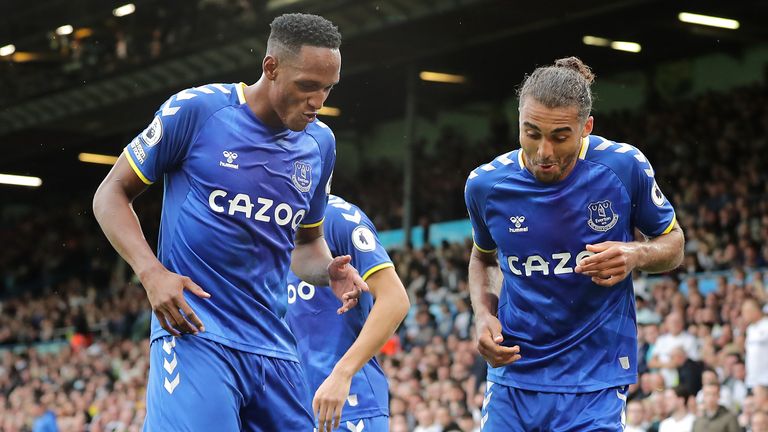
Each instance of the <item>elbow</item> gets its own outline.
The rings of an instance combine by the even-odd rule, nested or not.
[[[291,253],[290,270],[301,280],[314,285],[329,285],[329,280],[320,278],[318,281],[318,276],[327,275],[327,271],[321,273],[315,268],[316,264],[313,258],[315,253],[307,243],[297,243]]]
[[[297,254],[297,250],[301,246],[297,243],[295,247],[291,253],[290,270],[296,275],[300,278],[302,278],[303,274],[300,270],[300,266],[298,264],[299,259],[297,258],[298,252]]]
[[[685,240],[683,231],[677,224],[670,233],[658,237],[661,247],[658,251],[663,251],[664,258],[658,262],[658,267],[654,270],[650,272],[662,272],[671,271],[681,266],[684,260],[685,254]]]
[[[374,308],[378,304],[381,308],[391,320],[390,322],[396,327],[404,320],[410,309],[410,301],[405,289],[398,279],[397,281],[384,287],[378,285],[376,281],[368,282],[371,289],[371,293],[379,293],[378,295],[374,294],[375,299]]]
[[[92,202],[92,208],[93,214],[97,221],[101,224],[107,221],[116,209],[122,202],[120,194],[121,192],[125,197],[125,201],[129,203],[127,196],[125,196],[125,192],[120,189],[115,187],[114,183],[109,182],[105,179],[100,185],[94,194]]]
[[[684,250],[685,249],[681,248],[675,261],[673,269],[675,269],[679,267],[683,264],[684,258],[685,257]]]
[[[92,204],[92,208],[93,214],[97,221],[101,222],[106,206],[104,202],[106,198],[105,190],[104,192],[105,187],[102,183],[96,191],[93,197]]]
[[[410,301],[404,287],[399,291],[400,293],[398,297],[396,307],[394,311],[394,315],[398,318],[397,322],[400,323],[404,320],[410,308]]]
[[[684,247],[682,245],[678,248],[676,248],[674,255],[670,257],[668,261],[660,268],[655,271],[649,271],[652,273],[659,273],[672,271],[680,267],[683,263],[685,255],[684,251]]]
[[[685,239],[683,230],[679,226],[677,227],[679,236],[678,249],[677,259],[675,263],[675,268],[679,267],[683,263],[685,255]]]

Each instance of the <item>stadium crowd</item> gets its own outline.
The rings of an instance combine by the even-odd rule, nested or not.
[[[768,253],[768,129],[768,87],[754,86],[658,106],[650,112],[597,115],[596,134],[637,144],[654,164],[661,186],[675,206],[687,239],[685,265],[674,273],[654,278],[636,274],[640,374],[637,385],[630,386],[626,418],[628,431],[768,431],[768,354],[759,357],[767,342],[749,343],[768,322],[765,312]],[[31,431],[54,418],[60,431],[139,431],[144,413],[144,387],[148,364],[148,304],[145,295],[99,233],[89,213],[71,205],[34,217],[18,217],[0,229],[0,239],[6,246],[0,252],[0,431]],[[393,250],[391,254],[413,305],[396,336],[385,347],[379,359],[390,380],[391,430],[427,432],[480,430],[486,364],[476,353],[466,277],[471,241]],[[464,217],[462,190],[468,170],[492,158],[499,148],[512,148],[512,139],[500,146],[490,139],[470,146],[457,130],[446,130],[435,147],[441,151],[419,156],[427,169],[417,172],[417,215],[436,221]],[[336,192],[367,210],[381,229],[397,225],[401,190],[390,187],[402,174],[392,165],[372,164],[364,178],[338,180]],[[157,221],[157,204],[139,203],[143,218]]]

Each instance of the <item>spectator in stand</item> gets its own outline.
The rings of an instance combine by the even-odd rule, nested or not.
[[[640,375],[640,384],[636,394],[630,396],[629,398],[645,399],[657,392],[663,391],[665,388],[663,377],[657,373],[650,372]]]
[[[405,416],[401,414],[402,415],[395,415],[391,416],[391,423],[390,427],[392,432],[409,432],[409,427]]]
[[[699,409],[700,413],[695,420],[693,427],[693,432],[741,432],[737,417],[726,408],[719,404],[720,392],[720,385],[716,383],[709,383],[703,387],[703,404]]]
[[[704,364],[700,361],[691,360],[688,356],[686,352],[682,347],[678,346],[671,351],[670,358],[671,363],[676,367],[678,380],[677,386],[681,387],[690,395],[695,395],[702,389],[702,375],[704,368]]]
[[[677,365],[672,362],[671,355],[675,348],[682,347],[685,351],[689,359],[698,360],[699,354],[696,349],[697,345],[696,338],[684,330],[684,323],[682,313],[675,311],[666,316],[664,323],[665,327],[665,332],[658,338],[654,348],[653,355],[647,365],[652,369],[660,369],[667,387],[675,386],[677,379]]]
[[[450,410],[447,406],[439,406],[436,410],[436,423],[440,425],[441,432],[447,432],[451,431],[456,432],[456,431],[461,432],[459,427],[455,420],[456,417],[452,416]]]
[[[755,410],[768,412],[768,387],[763,385],[756,385],[751,389],[753,393],[754,398]]]
[[[749,432],[768,432],[768,413],[764,411],[758,411],[752,415],[750,425]]]
[[[746,369],[745,364],[740,355],[736,353],[732,353],[731,356],[735,356],[736,359],[730,367],[731,371],[728,377],[723,381],[722,388],[727,390],[730,394],[732,398],[732,403],[727,408],[736,411],[740,410],[748,393],[748,390],[745,382],[746,376]]]
[[[638,311],[637,320],[638,318],[638,374],[643,374],[649,370],[648,363],[653,356],[655,347],[659,334],[658,323],[656,322],[657,316],[649,309],[643,309]]]
[[[695,416],[689,412],[687,403],[688,395],[683,388],[665,389],[664,398],[668,417],[661,422],[659,427],[658,432],[691,432],[695,420]]]
[[[716,371],[710,368],[706,368],[702,373],[701,381],[703,386],[710,385],[720,385],[720,380]],[[733,400],[729,387],[722,387],[721,385],[719,393],[719,404],[726,407],[732,406]],[[696,395],[696,402],[697,406],[703,406],[704,400],[704,396],[703,391],[699,391]]]
[[[60,432],[56,421],[56,413],[48,407],[51,406],[51,401],[45,399],[50,399],[51,393],[46,394],[36,390],[35,395],[36,401],[32,408],[32,415],[34,419],[32,426],[32,432]]]
[[[460,298],[455,301],[455,305],[457,312],[456,316],[454,319],[454,332],[460,339],[464,340],[469,339],[471,332],[472,316],[469,298]]]
[[[766,321],[759,305],[765,304],[764,268],[768,257],[768,162],[768,86],[751,86],[719,94],[712,93],[647,112],[603,115],[598,135],[626,137],[628,142],[640,142],[661,177],[671,180],[664,188],[687,232],[689,251],[697,269],[724,271],[714,283],[710,275],[671,274],[661,279],[642,279],[645,300],[638,303],[638,320],[646,344],[654,338],[645,333],[659,331],[641,319],[642,314],[659,319],[678,309],[690,334],[698,339],[694,351],[710,371],[703,374],[704,383],[722,382],[720,403],[738,414],[741,427],[764,431],[768,401],[765,387],[752,385],[752,395],[739,400],[740,377],[738,356],[745,360],[753,378],[768,358],[754,342],[745,307],[757,312],[757,323]],[[146,312],[148,308],[142,288],[126,282],[128,275],[114,255],[103,253],[109,248],[88,216],[89,204],[86,198],[67,197],[67,206],[54,199],[19,213],[2,203],[0,210],[0,303],[0,344],[13,350],[0,350],[0,431],[30,431],[33,419],[29,411],[38,389],[54,406],[60,431],[94,432],[127,425],[126,431],[140,431],[144,415],[142,378],[147,374]],[[443,304],[455,315],[452,330],[446,338],[425,338],[423,347],[409,345],[404,324],[398,334],[404,350],[395,344],[380,359],[391,380],[391,430],[412,431],[416,426],[416,408],[421,402],[429,407],[446,406],[464,432],[479,430],[485,365],[468,340],[474,332],[471,316],[466,313],[467,244],[460,242],[425,248],[399,248],[391,255],[409,292],[413,305],[411,324],[419,310],[444,312]],[[457,129],[442,131],[432,146],[444,151],[423,155],[424,166],[434,167],[416,174],[414,197],[416,219],[429,210],[432,221],[466,217],[460,199],[452,200],[446,196],[460,197],[464,173],[497,152],[496,147],[510,143],[469,139]],[[398,227],[402,216],[401,189],[388,187],[403,175],[392,162],[367,161],[360,167],[365,177],[338,172],[335,187],[383,220],[382,229]],[[656,371],[642,373],[630,399],[642,401],[649,430],[669,415],[660,404],[665,385]],[[163,27],[163,57],[184,45],[167,42],[173,34],[178,42],[191,32]],[[159,197],[144,197],[141,221],[159,221]],[[45,87],[22,84],[0,94],[2,100],[19,96],[23,90],[40,91]],[[448,292],[429,295],[443,302],[435,305],[425,298],[430,280]],[[74,332],[87,336],[79,352],[68,345]],[[723,157],[711,158],[712,149],[697,143],[711,141]],[[675,132],[694,122],[698,126],[684,135]],[[43,340],[52,348],[28,349]],[[154,225],[145,231],[151,238],[159,229]],[[451,375],[454,371],[466,379],[464,384]],[[431,331],[442,335],[445,323]],[[737,165],[735,154],[749,162]],[[679,280],[685,280],[687,299],[683,292]],[[649,346],[650,360],[657,347]],[[104,50],[114,53],[114,45]]]
[[[413,432],[441,432],[442,430],[440,424],[436,422],[433,411],[426,404],[422,403],[416,407],[416,411],[417,425]]]
[[[627,405],[626,427],[624,428],[624,432],[647,432],[650,425],[646,420],[645,407],[641,401],[637,400],[632,400]]]
[[[741,308],[741,313],[744,320],[748,325],[746,329],[746,383],[747,387],[752,388],[758,385],[764,386],[768,386],[768,319],[757,300],[751,298],[744,301]]]

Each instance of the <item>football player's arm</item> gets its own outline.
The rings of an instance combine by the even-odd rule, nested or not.
[[[623,166],[628,193],[631,198],[633,226],[652,239],[627,242],[605,242],[586,246],[587,251],[595,253],[576,264],[575,271],[590,277],[595,284],[607,287],[615,285],[630,275],[634,269],[655,273],[669,271],[680,265],[684,256],[684,235],[676,220],[673,207],[663,194],[656,181],[652,166],[639,150],[635,149],[636,155],[626,158],[627,166]]]
[[[329,280],[328,267],[333,259],[323,235],[323,227],[321,223],[320,225],[309,227],[298,227],[295,238],[295,246],[291,256],[291,270],[302,280],[310,284],[317,286],[329,286]]]
[[[672,270],[680,266],[684,258],[684,245],[685,243],[683,229],[675,222],[673,229],[668,233],[656,237],[644,242],[639,242],[635,245],[637,258],[637,269],[650,273],[659,273]]]
[[[501,324],[497,317],[498,297],[496,293],[501,282],[501,273],[495,251],[482,251],[475,245],[471,253],[468,272],[469,291],[476,322],[476,328],[478,343],[478,350],[493,368],[512,363],[520,359],[519,346],[508,347],[501,345],[503,340]]]
[[[211,296],[188,278],[169,272],[158,260],[144,237],[138,218],[132,207],[132,201],[148,187],[130,166],[124,152],[96,191],[93,201],[93,212],[106,237],[117,251],[128,263],[141,280],[153,309],[162,327],[175,336],[180,336],[182,332],[195,334],[199,331],[204,331],[203,324],[187,304],[183,297],[182,290],[187,289],[200,297],[207,298]],[[179,312],[180,308],[184,315]]]
[[[375,300],[372,308],[357,339],[338,362],[329,376],[318,389],[313,400],[313,410],[317,413],[320,430],[330,430],[338,427],[343,406],[349,393],[352,378],[381,348],[393,334],[406,315],[410,306],[406,291],[394,267],[387,267],[372,274],[366,281]]]
[[[94,215],[111,244],[133,269],[138,276],[152,268],[162,265],[158,260],[144,237],[138,218],[132,206],[132,201],[149,187],[132,171],[125,154],[121,154],[116,163],[98,188],[94,196],[93,203]]]
[[[357,271],[350,265],[351,257],[346,255],[333,258],[323,236],[322,224],[315,226],[298,228],[295,239],[295,246],[291,256],[291,269],[301,280],[316,286],[330,286],[334,293],[343,303],[337,312],[342,313],[355,306],[361,291],[368,291],[368,286],[362,279]]]
[[[602,286],[612,286],[624,279],[635,269],[637,269],[651,273],[657,273],[672,270],[680,265],[684,256],[684,235],[682,230],[676,222],[674,226],[669,232],[645,241],[621,242],[610,241],[586,246],[587,250],[596,254],[585,258],[577,265],[575,271],[591,277],[593,282]]]

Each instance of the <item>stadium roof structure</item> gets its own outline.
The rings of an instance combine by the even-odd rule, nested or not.
[[[210,82],[257,81],[270,19],[282,13],[298,11],[322,14],[339,26],[344,38],[342,80],[327,103],[341,109],[342,115],[329,121],[335,129],[363,131],[384,120],[404,117],[407,75],[428,70],[460,74],[468,80],[463,86],[419,83],[419,114],[429,115],[447,107],[475,102],[509,99],[527,71],[567,55],[581,56],[600,76],[628,70],[647,70],[661,62],[716,52],[739,56],[745,48],[768,41],[764,17],[768,16],[768,2],[759,0],[727,1],[602,0],[522,2],[503,0],[248,0],[256,14],[251,26],[227,26],[227,18],[208,19],[206,7],[224,8],[236,2],[223,0],[133,0],[137,12],[130,17],[115,18],[112,10],[125,2],[97,0],[0,0],[0,48],[12,43],[17,52],[41,54],[21,63],[13,60],[13,55],[0,58],[0,88],[15,85],[14,77],[41,74],[66,75],[64,58],[50,54],[56,28],[68,23],[76,31],[86,29],[83,37],[97,39],[121,30],[127,34],[151,32],[159,12],[166,24],[192,16],[197,20],[192,31],[157,58],[128,64],[84,78],[33,87],[17,98],[0,102],[0,172],[42,172],[60,164],[63,157],[99,144],[113,154],[150,120],[153,111],[171,94],[183,88]],[[741,25],[737,31],[680,22],[678,14],[685,11],[737,19]],[[607,40],[637,42],[643,47],[639,53],[614,50],[583,43],[587,35]],[[190,14],[189,8],[198,8],[198,15]]]

